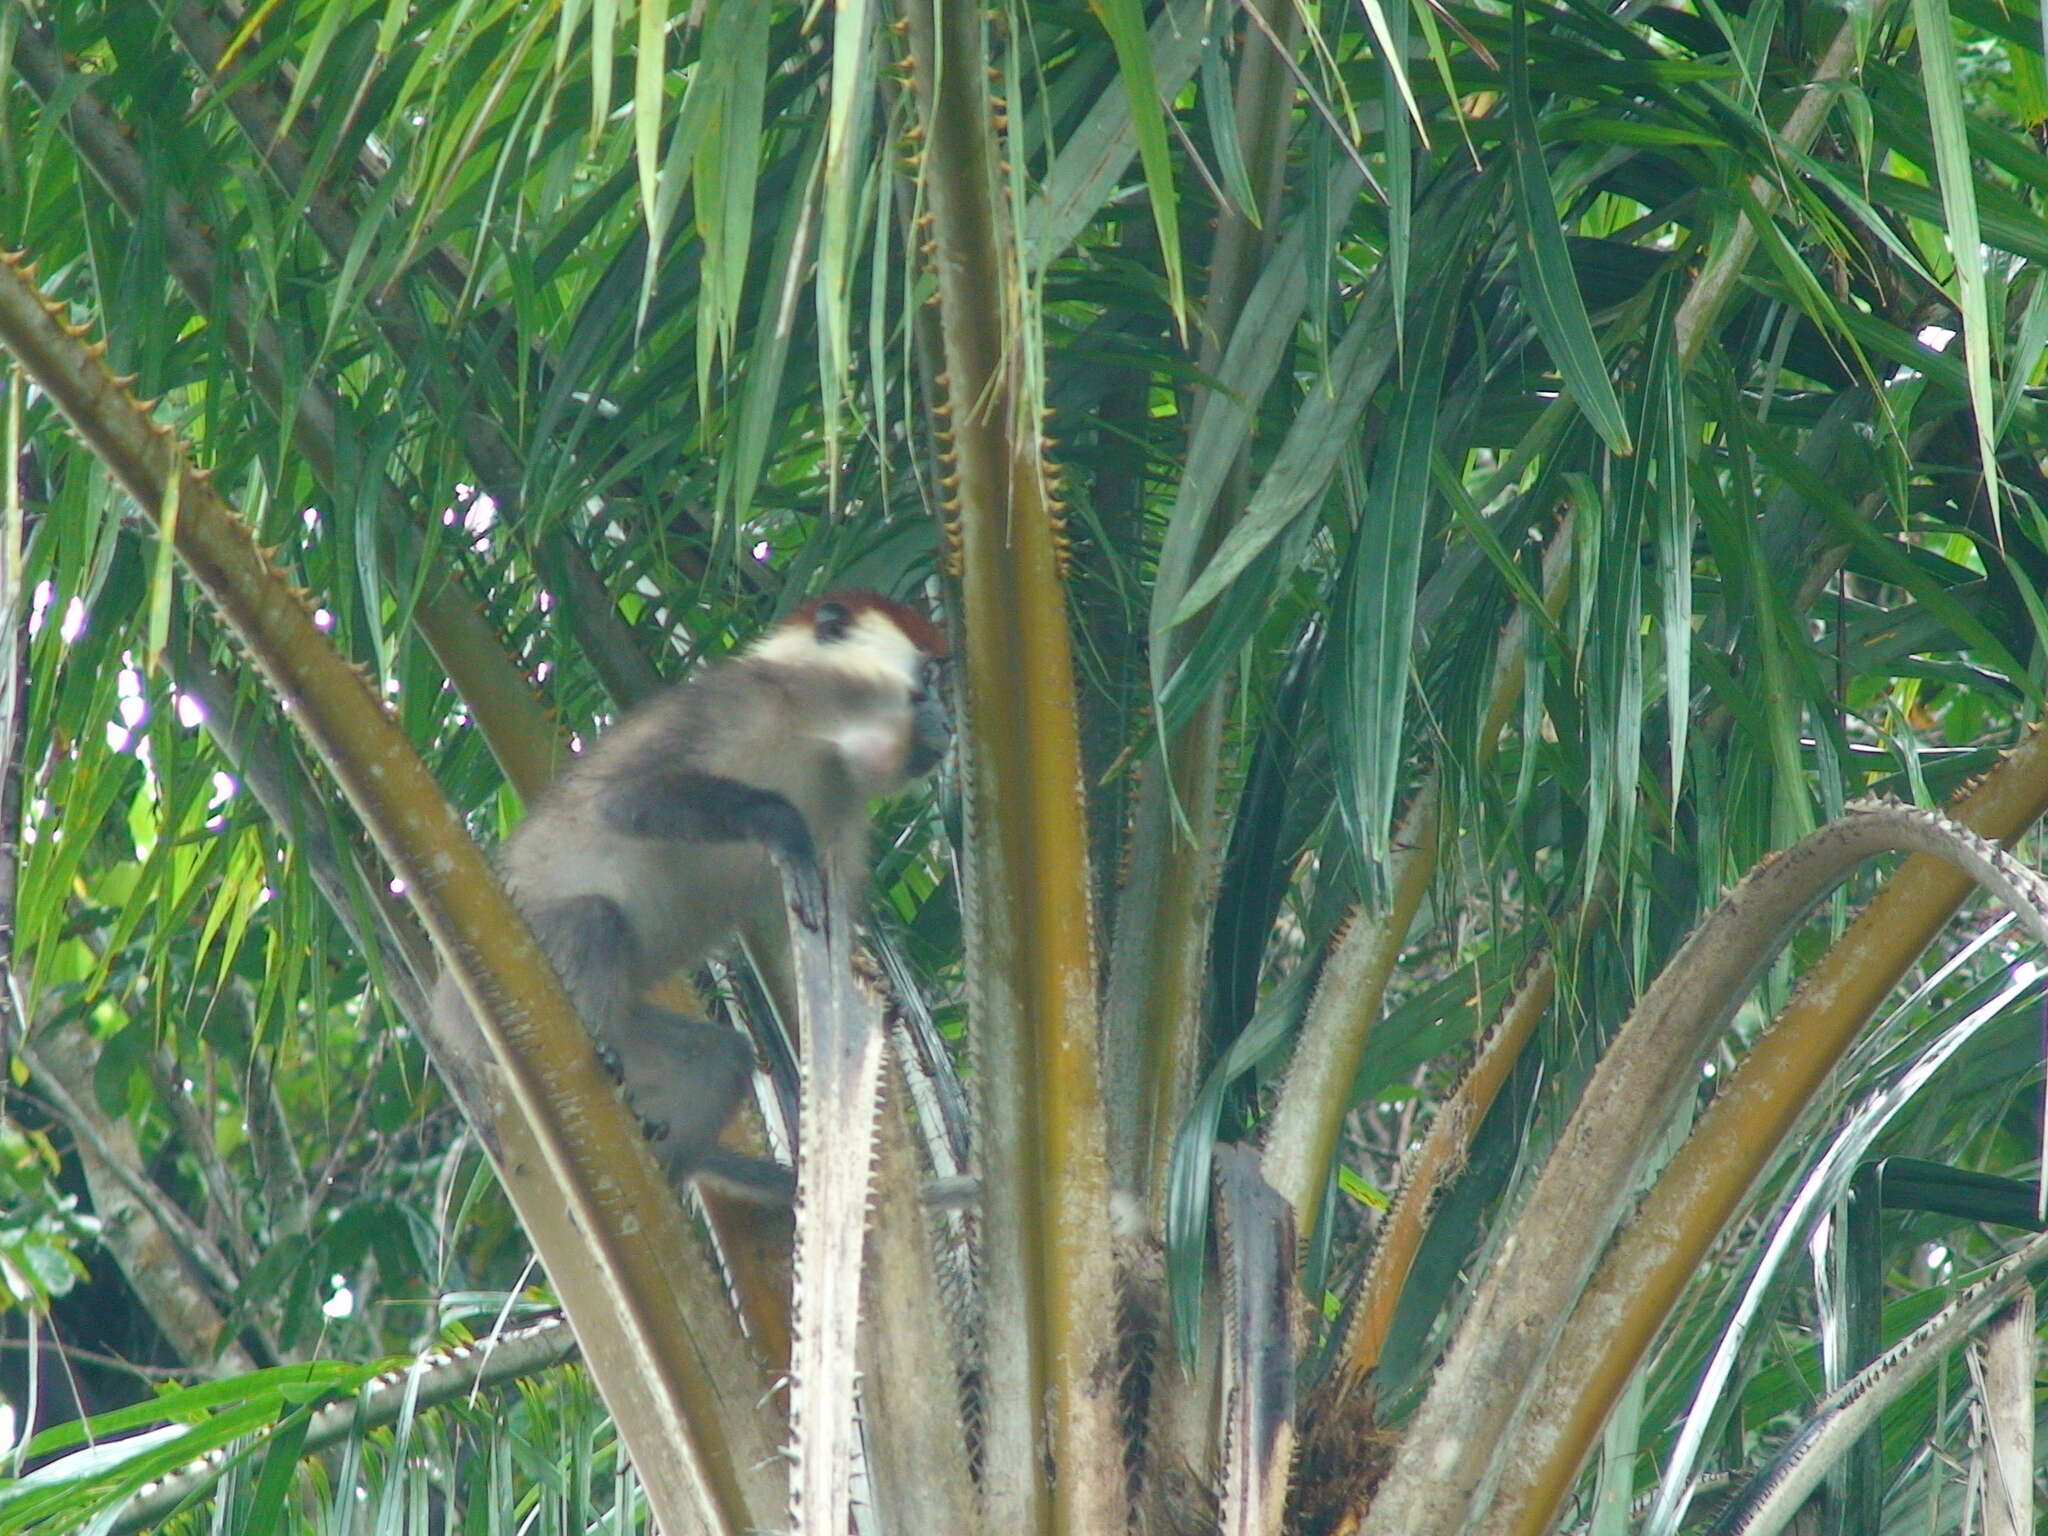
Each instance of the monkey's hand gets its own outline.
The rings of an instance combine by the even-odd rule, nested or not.
[[[771,846],[771,853],[783,875],[785,898],[805,931],[822,934],[825,930],[828,912],[823,873],[815,858],[796,860],[778,852]]]

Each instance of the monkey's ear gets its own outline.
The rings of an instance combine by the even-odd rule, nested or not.
[[[822,643],[830,643],[844,639],[851,627],[853,615],[847,605],[837,600],[827,599],[818,603],[813,620],[814,636]]]

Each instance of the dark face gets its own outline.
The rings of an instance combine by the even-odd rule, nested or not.
[[[945,661],[927,656],[920,664],[917,686],[912,695],[912,738],[905,771],[912,779],[924,776],[936,767],[950,746],[954,732],[944,686]]]

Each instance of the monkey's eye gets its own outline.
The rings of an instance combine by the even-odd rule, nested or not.
[[[845,604],[835,601],[824,601],[818,606],[814,620],[814,633],[818,641],[828,643],[843,639],[851,628],[852,614]]]

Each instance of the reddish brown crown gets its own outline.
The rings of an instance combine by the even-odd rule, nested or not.
[[[865,612],[876,612],[886,617],[914,644],[928,655],[943,657],[950,654],[949,644],[943,632],[919,609],[883,596],[869,589],[849,588],[826,593],[807,602],[794,612],[785,623],[808,625],[814,624],[819,607],[828,602],[839,603],[856,617]]]

